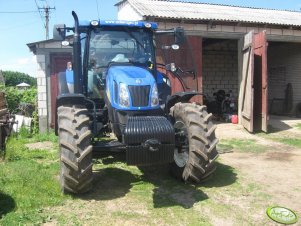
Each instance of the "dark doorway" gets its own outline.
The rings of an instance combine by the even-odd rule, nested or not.
[[[50,59],[51,65],[51,83],[50,87],[51,99],[51,121],[50,125],[53,129],[54,126],[56,114],[56,98],[59,92],[58,87],[58,75],[60,72],[64,72],[66,69],[67,62],[71,61],[73,59],[72,58],[71,54],[63,54],[57,55],[51,55]]]

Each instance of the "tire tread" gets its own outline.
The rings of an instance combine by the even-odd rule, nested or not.
[[[188,160],[185,166],[180,168],[174,161],[171,166],[171,171],[175,177],[180,178],[186,182],[189,181],[198,183],[209,177],[216,169],[215,165],[215,161],[218,157],[218,153],[216,149],[217,144],[218,140],[215,135],[216,126],[212,122],[212,114],[207,113],[207,109],[206,106],[201,106],[194,103],[177,103],[170,109],[171,115],[176,120],[180,120],[184,122],[186,126],[188,134],[189,151],[189,155]]]

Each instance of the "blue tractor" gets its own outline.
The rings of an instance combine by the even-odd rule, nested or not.
[[[171,173],[176,177],[184,181],[199,182],[206,178],[214,172],[215,168],[214,162],[218,155],[216,148],[215,126],[211,120],[211,114],[207,114],[206,107],[188,101],[193,97],[200,94],[196,92],[182,92],[171,94],[171,84],[167,76],[158,72],[156,60],[156,37],[166,35],[174,38],[174,44],[162,48],[177,51],[181,43],[185,38],[183,29],[177,28],[170,30],[158,30],[157,23],[125,21],[104,21],[100,20],[86,21],[79,21],[76,13],[72,12],[75,23],[74,27],[67,27],[62,24],[54,26],[54,39],[73,47],[74,93],[63,93],[57,97],[57,108],[56,133],[59,137],[61,166],[60,181],[63,192],[72,193],[83,193],[89,191],[92,187],[93,174],[92,169],[92,159],[124,152],[127,164],[141,166],[164,164],[170,164]],[[183,82],[174,63],[164,65],[165,69],[171,73],[177,74],[177,78]],[[69,30],[73,32],[73,36],[68,37],[71,43],[66,42],[66,34]]]

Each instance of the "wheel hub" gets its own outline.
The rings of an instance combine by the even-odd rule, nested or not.
[[[180,167],[184,167],[188,161],[189,153],[189,146],[187,136],[188,136],[187,129],[183,121],[176,121],[174,125],[175,132],[176,138],[176,147],[174,151],[174,159],[176,164]]]

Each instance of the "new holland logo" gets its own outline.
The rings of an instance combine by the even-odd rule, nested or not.
[[[141,79],[137,79],[135,80],[136,84],[141,84],[142,80],[141,82]]]

